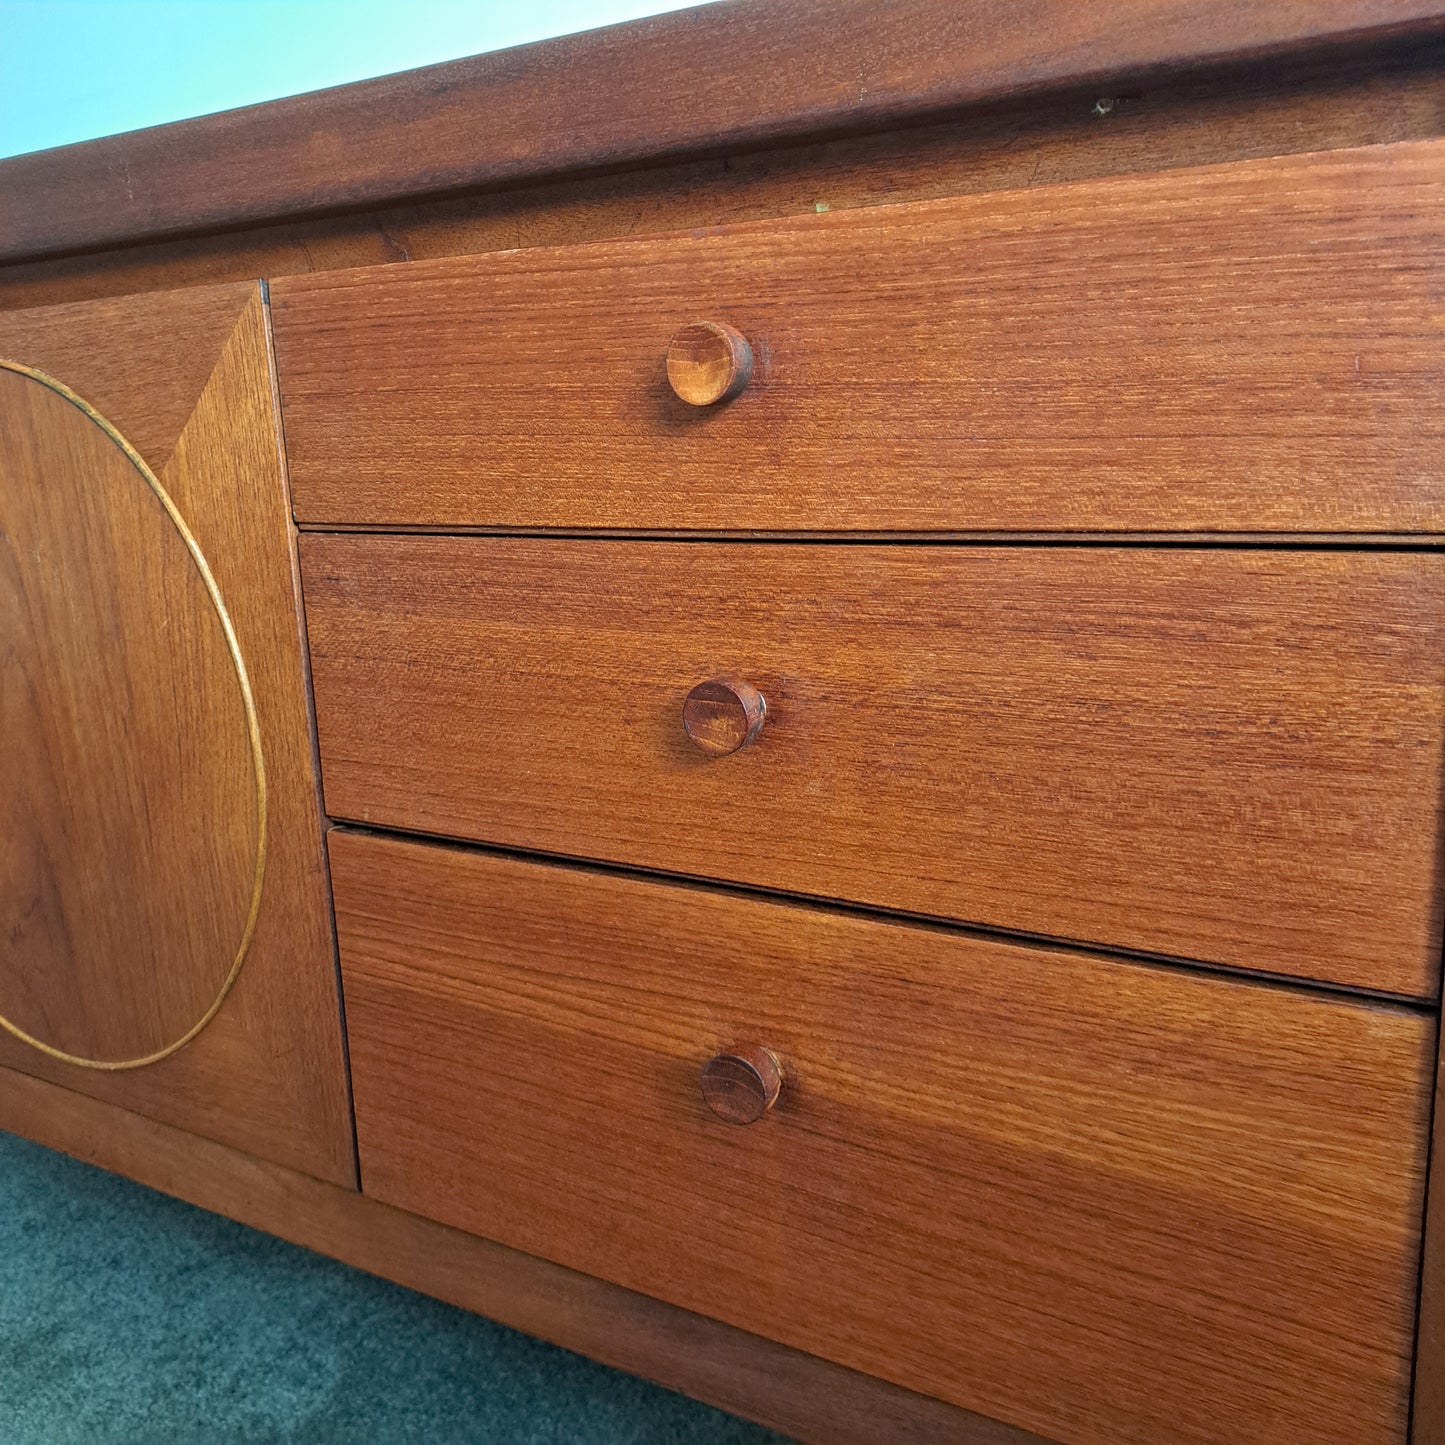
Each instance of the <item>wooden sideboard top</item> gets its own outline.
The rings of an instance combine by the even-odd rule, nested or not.
[[[1445,34],[1445,4],[1438,0],[1112,0],[980,0],[952,6],[928,0],[731,0],[652,18],[0,161],[0,264],[456,193],[503,184],[795,142],[802,138],[884,129],[1042,95],[1175,77],[1262,60],[1313,60]]]

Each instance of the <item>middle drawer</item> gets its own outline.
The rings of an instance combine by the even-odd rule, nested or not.
[[[733,543],[306,535],[301,550],[327,810],[338,818],[621,863],[1422,997],[1436,989],[1441,909],[1434,892],[1443,749],[1441,559],[1424,552]],[[688,740],[681,713],[690,689],[717,675],[748,681],[767,701],[762,733],[738,753],[711,759]]]

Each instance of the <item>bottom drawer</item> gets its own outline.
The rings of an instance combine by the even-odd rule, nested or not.
[[[1422,1195],[1430,1020],[1402,1009],[704,890],[338,831],[331,848],[364,1190],[384,1200],[1065,1441],[1403,1441]],[[761,1045],[777,1057],[783,1082],[774,1107],[746,1127],[714,1117],[699,1090],[700,1067],[731,1043]]]

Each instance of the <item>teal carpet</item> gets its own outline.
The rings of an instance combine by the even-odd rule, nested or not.
[[[780,1436],[689,1400],[10,1136],[0,1133],[0,1445],[282,1445],[407,1445],[411,1442],[503,1445],[780,1445]]]

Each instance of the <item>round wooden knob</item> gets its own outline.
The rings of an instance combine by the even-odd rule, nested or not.
[[[733,399],[749,384],[753,367],[753,353],[747,340],[731,326],[710,321],[698,321],[681,328],[671,338],[667,352],[667,377],[673,390],[684,402],[701,407]]]
[[[762,1046],[735,1043],[718,1053],[703,1066],[701,1080],[703,1098],[710,1111],[724,1121],[735,1124],[751,1124],[761,1119],[777,1100],[782,1082],[781,1068],[775,1056]]]
[[[766,703],[763,695],[745,681],[721,678],[701,683],[692,689],[684,703],[683,720],[685,731],[693,743],[711,757],[725,756],[751,744],[761,731],[766,716]]]

